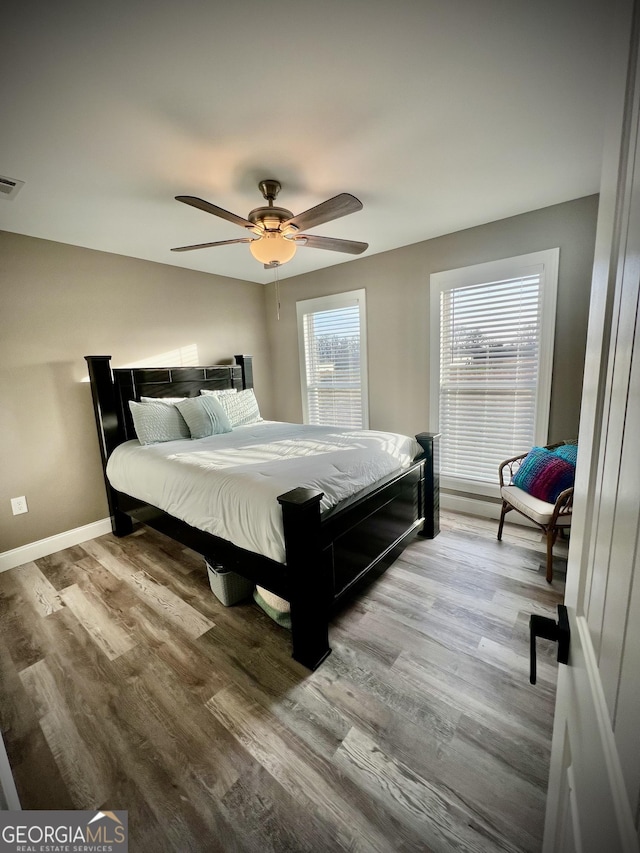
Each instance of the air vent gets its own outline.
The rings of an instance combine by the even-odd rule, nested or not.
[[[0,175],[0,198],[9,200],[13,199],[24,185],[25,182]]]

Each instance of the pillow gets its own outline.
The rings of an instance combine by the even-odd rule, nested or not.
[[[135,431],[139,441],[144,445],[190,438],[190,433],[187,424],[176,406],[160,402],[154,402],[138,403],[134,401],[129,401],[129,405],[133,419]]]
[[[550,503],[554,503],[561,492],[574,485],[575,469],[573,465],[554,453],[542,447],[534,447],[522,462],[513,479],[513,484],[540,500]]]
[[[253,593],[254,600],[265,613],[278,624],[287,629],[291,630],[291,622],[290,603],[261,587],[256,586]]]
[[[218,397],[230,394],[237,394],[237,388],[231,388],[229,389],[222,389],[216,390],[200,389],[200,395],[205,396],[213,396]]]
[[[554,455],[564,459],[575,467],[577,460],[577,456],[578,448],[577,444],[564,444],[553,451]]]
[[[188,398],[175,405],[187,423],[192,439],[197,439],[217,434],[230,432],[232,428],[228,418],[218,399],[212,396],[201,396]]]
[[[253,389],[246,389],[235,394],[229,395],[224,395],[218,398],[229,419],[232,428],[261,421],[262,419],[260,415],[258,404]]]
[[[140,403],[144,404],[155,403],[160,403],[166,405],[174,405],[179,402],[187,398],[181,397],[162,397],[158,398],[141,396],[140,399]]]

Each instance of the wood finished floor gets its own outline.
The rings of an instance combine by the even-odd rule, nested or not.
[[[0,723],[23,809],[128,809],[131,853],[185,851],[328,851],[407,853],[411,851],[539,851],[541,845],[556,676],[554,645],[539,641],[537,686],[528,684],[528,616],[532,611],[554,616],[564,588],[564,559],[557,557],[554,585],[544,580],[544,546],[537,532],[507,523],[503,543],[495,541],[496,523],[445,513],[438,538],[414,542],[385,574],[331,623],[332,656],[313,675],[290,659],[289,636],[250,602],[225,609],[210,592],[201,558],[147,529],[120,541],[108,535],[0,574]]]

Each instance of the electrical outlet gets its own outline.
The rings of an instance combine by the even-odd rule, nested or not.
[[[28,508],[26,499],[25,495],[20,497],[12,498],[11,503],[12,510],[14,515],[22,514],[28,512]]]

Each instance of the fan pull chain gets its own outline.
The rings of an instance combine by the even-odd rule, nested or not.
[[[281,306],[280,302],[279,271],[279,265],[274,266],[275,295],[276,297],[277,318],[278,322],[280,319],[280,310]]]

